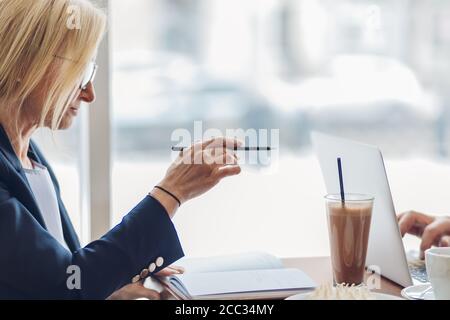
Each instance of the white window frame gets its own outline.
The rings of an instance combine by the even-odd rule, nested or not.
[[[110,229],[112,211],[111,196],[112,192],[111,181],[112,166],[111,119],[111,75],[110,52],[110,33],[107,32],[99,48],[97,60],[99,67],[95,81],[96,101],[83,109],[80,134],[81,147],[79,159],[80,179],[81,234],[80,239],[83,245],[100,238]],[[98,1],[107,14],[109,19],[109,0]]]

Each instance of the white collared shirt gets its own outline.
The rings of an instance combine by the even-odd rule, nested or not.
[[[32,190],[44,220],[48,232],[66,248],[69,250],[64,238],[61,219],[58,202],[55,189],[49,173],[46,167],[33,161],[34,169],[24,169],[27,179]]]

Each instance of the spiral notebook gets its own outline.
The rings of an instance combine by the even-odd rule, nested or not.
[[[166,277],[160,279],[164,286],[177,298],[183,300],[194,300],[246,299],[273,299],[284,298],[297,293],[313,289],[316,285],[312,279],[299,269],[284,268],[280,260],[272,255],[261,253],[249,253],[243,254],[204,258],[183,259],[176,263],[186,269],[185,274]]]

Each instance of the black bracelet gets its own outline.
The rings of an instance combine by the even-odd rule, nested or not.
[[[155,186],[155,188],[159,189],[164,192],[166,193],[176,200],[179,205],[180,208],[181,206],[181,202],[174,194],[163,188],[159,186]]]

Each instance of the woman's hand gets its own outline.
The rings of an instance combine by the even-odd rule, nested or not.
[[[183,151],[169,168],[163,180],[158,185],[176,196],[179,200],[182,203],[199,196],[205,193],[219,183],[225,177],[239,174],[241,171],[234,148],[242,144],[237,139],[216,138],[207,141],[195,144]],[[151,193],[166,209],[172,218],[179,204],[169,195],[158,189],[154,189]]]
[[[143,299],[141,298],[152,300],[160,300],[162,295],[158,292],[144,287],[143,280],[137,282],[129,284],[116,291],[110,296],[106,300],[130,300]]]
[[[114,292],[107,300],[132,300],[141,299],[158,300],[168,298],[170,295],[167,291],[160,292],[150,289],[144,286],[144,280],[141,280],[134,283],[129,284]],[[155,274],[158,276],[164,277],[176,274],[180,274],[184,273],[184,269],[182,267],[174,266],[170,266]]]
[[[399,224],[402,237],[407,233],[422,238],[422,241],[420,247],[420,255],[421,259],[424,259],[424,251],[434,246],[450,246],[450,217],[437,217],[413,211],[409,211],[401,214],[398,217]]]

